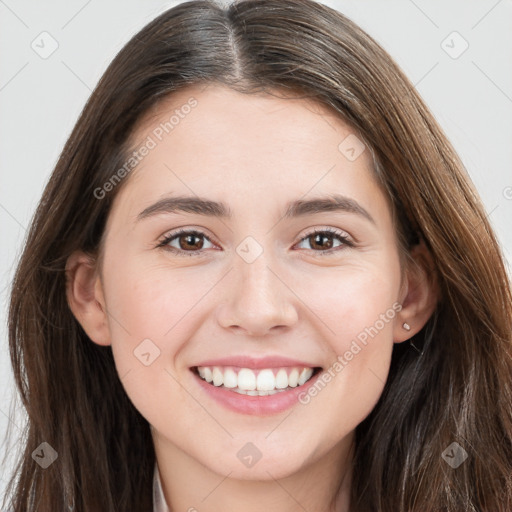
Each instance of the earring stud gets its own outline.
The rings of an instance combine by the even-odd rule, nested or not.
[[[403,328],[408,331],[412,330],[411,329],[410,325],[408,323],[404,322],[403,324]]]

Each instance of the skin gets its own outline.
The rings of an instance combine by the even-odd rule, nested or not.
[[[78,250],[68,260],[68,303],[93,342],[112,347],[118,374],[130,399],[150,424],[163,488],[171,510],[296,512],[299,506],[314,511],[348,511],[355,427],[371,412],[381,395],[388,373],[393,345],[409,338],[423,327],[435,307],[435,292],[421,269],[402,268],[388,200],[373,176],[369,150],[351,162],[337,147],[353,130],[321,105],[306,100],[263,95],[245,95],[215,84],[205,88],[191,87],[171,96],[141,122],[132,139],[136,148],[192,96],[199,103],[138,165],[116,197],[108,219],[101,268]],[[279,355],[303,360],[326,369],[350,348],[352,340],[398,302],[403,307],[309,403],[296,405],[280,414],[251,416],[228,410],[211,399],[197,384],[190,367],[208,359],[236,355]],[[234,214],[231,220],[180,212],[164,213],[137,221],[137,215],[164,195],[195,195],[226,203]],[[374,223],[353,212],[323,212],[283,220],[285,204],[289,201],[327,195],[336,192],[357,201],[374,218]],[[202,256],[179,255],[156,245],[176,228],[200,229],[206,237],[191,241]],[[352,248],[328,233],[329,254],[308,234],[328,227],[343,231],[355,244]],[[146,367],[133,354],[143,339],[149,339],[160,349],[160,355]],[[249,264],[235,250],[248,235],[256,239],[263,253]],[[263,454],[260,460],[248,469],[236,454],[249,441]],[[174,248],[191,249],[184,236],[170,243]],[[429,258],[422,244],[411,253],[414,258]]]

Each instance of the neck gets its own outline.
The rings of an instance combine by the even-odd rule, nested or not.
[[[271,467],[265,472],[266,478],[254,480],[231,478],[229,469],[224,475],[213,471],[154,431],[153,438],[162,488],[170,511],[209,512],[224,512],[228,510],[243,510],[247,512],[295,512],[299,510],[313,510],[317,512],[349,512],[349,508],[354,438],[353,433],[346,437],[335,447],[321,457],[310,462],[291,474],[281,478],[273,478]]]

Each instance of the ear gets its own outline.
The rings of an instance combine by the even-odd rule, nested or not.
[[[420,242],[411,249],[404,280],[401,290],[400,301],[402,308],[398,314],[394,329],[393,338],[395,343],[399,343],[409,339],[423,328],[435,310],[439,297],[439,287],[432,256],[422,238]],[[409,327],[409,329],[404,328],[404,323]]]
[[[93,258],[81,251],[75,251],[68,259],[66,263],[66,291],[68,304],[74,315],[92,341],[100,345],[111,345],[107,314],[102,284]]]

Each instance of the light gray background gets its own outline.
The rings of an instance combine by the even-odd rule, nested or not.
[[[162,11],[181,2],[160,0],[67,1],[63,0],[0,0],[0,44],[2,58],[0,70],[0,219],[1,233],[0,256],[0,288],[2,307],[0,313],[0,457],[5,453],[6,447],[3,437],[10,420],[16,436],[24,419],[21,411],[9,410],[14,393],[7,347],[6,313],[10,283],[30,219],[60,152],[86,100],[108,64],[130,37]],[[512,261],[512,15],[512,0],[324,0],[325,4],[338,9],[355,21],[386,48],[417,87],[462,158],[484,202],[490,220],[496,230],[508,262]],[[58,42],[58,49],[45,60],[32,49],[32,44],[50,48],[49,36],[39,36],[45,30]],[[12,469],[0,467],[0,497],[4,495],[5,483]],[[465,47],[464,39],[470,47],[457,58],[453,58]],[[456,30],[462,37],[451,35]]]

